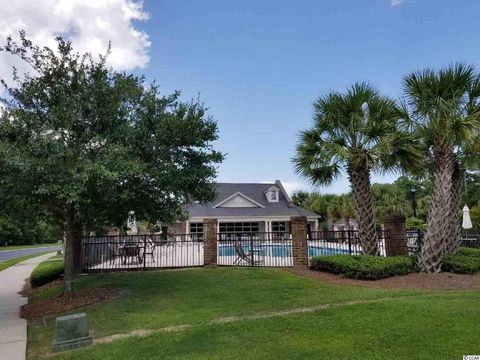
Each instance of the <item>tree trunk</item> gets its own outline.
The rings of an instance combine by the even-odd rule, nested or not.
[[[453,174],[451,187],[452,185],[449,201],[450,210],[449,237],[447,245],[445,252],[449,254],[453,254],[457,252],[460,240],[461,225],[460,224],[460,205],[461,197],[462,181],[464,174],[464,170],[460,166],[456,160]]]
[[[450,149],[443,146],[435,145],[433,150],[434,164],[434,184],[432,201],[428,216],[428,225],[426,235],[422,246],[420,250],[418,262],[421,271],[431,273],[438,273],[441,269],[441,259],[449,240],[449,230],[451,226],[451,209],[450,202],[452,187],[452,182],[454,170],[454,156]]]
[[[66,225],[65,257],[64,258],[64,293],[73,291],[73,279],[77,273],[81,272],[81,248],[82,226],[80,222],[73,217],[70,218]]]
[[[352,189],[353,202],[358,229],[359,239],[362,249],[362,254],[373,255],[378,255],[378,247],[377,234],[375,230],[373,198],[370,181],[370,172],[366,160],[362,165],[354,167],[349,165],[348,174]]]

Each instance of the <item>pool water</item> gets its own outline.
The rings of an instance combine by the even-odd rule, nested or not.
[[[263,256],[276,257],[288,257],[292,256],[291,245],[254,245],[253,248],[255,252],[263,252]],[[334,255],[341,254],[348,254],[349,251],[345,249],[332,248],[326,247],[317,247],[309,246],[308,251],[309,257],[322,256]],[[237,256],[234,245],[220,245],[218,253],[218,256]],[[242,247],[245,253],[250,253],[252,248],[251,245],[243,245]]]
[[[310,258],[312,257],[319,256],[340,255],[338,254],[349,254],[349,250],[345,249],[332,248],[326,247],[311,247],[311,245],[308,249],[308,253]]]
[[[255,252],[263,252],[263,256],[278,257],[291,257],[291,246],[287,245],[254,245],[253,248]],[[218,256],[237,256],[234,245],[221,245],[219,249]],[[245,253],[250,253],[252,248],[250,245],[241,245]]]

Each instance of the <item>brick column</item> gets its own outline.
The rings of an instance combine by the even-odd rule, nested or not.
[[[204,266],[213,267],[217,267],[217,223],[218,223],[217,219],[204,219],[203,223],[204,231]]]
[[[391,215],[387,216],[383,219],[384,225],[384,230],[386,231],[385,248],[387,256],[408,255],[406,234],[405,223],[405,217],[401,215]]]
[[[291,217],[290,223],[292,238],[292,244],[293,266],[296,267],[308,267],[308,255],[307,232],[307,221],[306,217],[302,216]]]

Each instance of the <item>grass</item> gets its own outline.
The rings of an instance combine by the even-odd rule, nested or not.
[[[403,350],[404,342],[425,342],[425,335],[434,328],[442,336],[441,349],[462,352],[474,337],[478,341],[479,325],[475,320],[480,299],[479,292],[454,292],[446,294],[439,292],[420,290],[395,290],[337,286],[302,278],[282,270],[218,268],[174,271],[118,273],[91,275],[79,279],[74,283],[77,289],[92,287],[109,287],[126,289],[126,294],[117,300],[82,308],[87,314],[90,327],[95,338],[126,332],[136,329],[156,329],[169,326],[191,324],[194,328],[177,333],[159,334],[140,339],[134,338],[61,354],[59,358],[98,359],[128,359],[167,358],[189,359],[258,358],[355,358],[383,358],[372,356],[374,350],[385,354],[392,353],[394,358]],[[206,326],[208,322],[221,317],[248,315],[276,310],[343,302],[387,298],[391,297],[399,300],[372,304],[357,305],[277,318],[240,321],[236,323]],[[50,352],[54,331],[54,322],[51,318],[44,327],[41,323],[30,324],[28,331],[28,357],[35,360]],[[36,294],[32,301],[53,296],[61,291],[58,286]],[[390,334],[388,342],[380,347],[377,335]],[[400,297],[427,294],[428,298],[418,297],[404,300]],[[415,351],[413,358],[423,354]]]
[[[57,242],[53,243],[47,243],[28,245],[16,245],[0,246],[0,252],[6,250],[20,250],[32,248],[48,247],[53,246],[57,246],[60,244]]]
[[[18,263],[29,259],[32,258],[49,253],[49,251],[45,251],[47,252],[43,252],[32,254],[27,255],[6,260],[0,262],[0,271],[2,271]]]
[[[478,318],[479,293],[462,296],[457,294],[437,296],[433,298],[422,298],[384,302],[375,304],[365,304],[321,311],[309,314],[254,320],[211,326],[201,326],[184,332],[156,334],[141,339],[133,338],[62,354],[54,359],[125,359],[322,359],[461,359],[462,354],[477,354],[480,341],[480,323],[472,319]]]

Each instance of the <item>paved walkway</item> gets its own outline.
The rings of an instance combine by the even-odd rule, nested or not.
[[[24,284],[24,280],[28,278],[35,267],[41,262],[56,254],[54,253],[49,253],[16,264],[0,272],[0,358],[10,360],[25,359],[26,352],[27,330],[27,324],[26,320],[19,317],[20,307],[27,303],[27,298],[17,293],[22,290]]]

